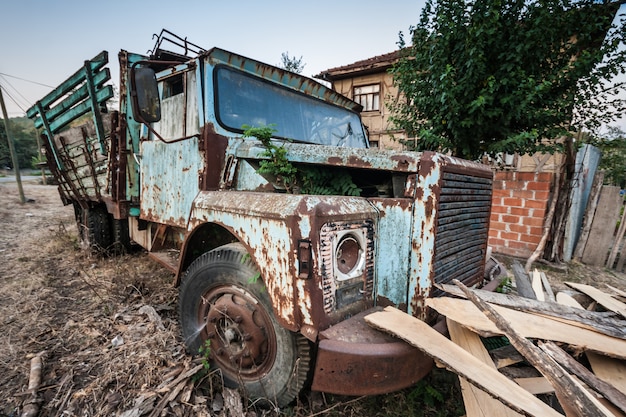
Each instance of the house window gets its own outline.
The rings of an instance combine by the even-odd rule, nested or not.
[[[353,93],[354,101],[362,105],[363,107],[363,111],[376,111],[380,109],[380,86],[381,85],[377,84],[355,87]]]

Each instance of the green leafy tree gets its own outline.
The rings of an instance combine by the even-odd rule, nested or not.
[[[32,167],[33,158],[38,156],[36,133],[31,121],[25,118],[14,118],[9,119],[10,125],[10,129],[13,138],[19,165],[21,169]],[[9,149],[4,120],[0,120],[0,168],[8,167],[13,168],[13,164]]]
[[[626,107],[616,94],[625,86],[608,83],[619,73],[624,73],[626,53],[622,47],[626,32],[623,15],[613,27],[612,22],[619,5],[608,2],[600,3],[594,0],[514,0],[438,1],[428,0],[423,10],[419,23],[410,29],[411,41],[409,47],[401,32],[399,43],[402,53],[401,59],[391,70],[402,99],[391,105],[393,125],[420,139],[415,142],[418,150],[449,151],[458,156],[474,159],[485,153],[510,152],[527,153],[558,150],[558,144],[551,140],[581,129],[594,131],[602,125],[613,121]]]
[[[303,57],[297,58],[295,56],[291,57],[288,52],[283,52],[281,55],[281,62],[279,65],[279,67],[292,72],[296,73],[301,74],[306,64],[302,63]]]

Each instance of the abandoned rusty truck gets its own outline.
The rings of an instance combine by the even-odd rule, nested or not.
[[[239,386],[252,398],[262,398],[284,407],[306,386],[315,391],[349,395],[380,394],[410,386],[431,370],[432,360],[404,342],[368,327],[362,317],[389,304],[421,319],[432,321],[423,301],[440,293],[435,284],[458,279],[470,286],[483,280],[492,189],[492,171],[486,166],[432,152],[419,153],[371,148],[359,115],[360,105],[311,79],[220,49],[195,49],[185,42],[185,51],[175,53],[162,48],[163,35],[148,56],[119,52],[119,101],[113,98],[107,52],[102,52],[30,109],[28,115],[42,131],[49,168],[56,178],[63,203],[74,206],[81,237],[92,246],[108,249],[139,246],[173,272],[178,286],[181,333],[191,355],[208,345],[212,366],[221,369],[226,383]],[[265,127],[273,135],[264,141],[252,133]],[[284,170],[277,173],[267,167],[272,161]],[[106,110],[115,101],[120,108]]]

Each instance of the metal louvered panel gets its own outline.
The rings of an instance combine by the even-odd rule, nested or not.
[[[445,172],[441,183],[441,187],[435,243],[434,279],[436,283],[447,283],[454,279],[464,282],[476,280],[482,272],[488,233],[492,188],[492,182],[491,178],[485,178]],[[436,296],[440,294],[439,290],[433,288],[432,295]]]

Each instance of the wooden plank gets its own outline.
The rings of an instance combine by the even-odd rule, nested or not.
[[[600,354],[592,352],[586,352],[586,355],[591,365],[594,374],[606,382],[610,384],[623,393],[626,394],[626,362]]]
[[[522,362],[526,359],[511,345],[507,345],[502,347],[490,350],[489,354],[497,369],[503,368],[508,366]]]
[[[493,306],[495,310],[514,326],[516,330],[525,337],[564,342],[569,344],[615,357],[626,358],[626,343],[622,340],[570,324],[561,322],[545,317],[521,312],[498,306]],[[430,298],[426,300],[426,305],[434,309],[443,315],[485,336],[501,335],[503,333],[469,301],[444,297]]]
[[[555,302],[556,302],[555,296],[550,284],[545,273],[541,272],[540,274],[542,283],[544,288],[545,289],[548,301]]]
[[[584,307],[577,301],[571,296],[569,294],[562,292],[558,292],[556,295],[556,302],[562,305],[571,307],[584,310]]]
[[[607,287],[613,291],[618,295],[622,297],[626,297],[626,292],[612,286],[607,284],[605,284]]]
[[[527,360],[533,366],[554,386],[556,395],[564,409],[569,410],[582,417],[588,415],[613,417],[609,410],[596,400],[593,394],[582,386],[576,378],[567,373],[563,367],[551,356],[546,356],[540,348],[536,346],[519,332],[500,314],[490,305],[481,299],[458,280],[453,282],[461,288],[471,302],[503,332],[512,344]]]
[[[516,411],[528,416],[545,416],[562,417],[562,415],[551,408],[498,372],[494,367],[486,365],[482,361],[455,344],[425,323],[392,307],[387,307],[381,312],[377,312],[366,316],[364,320],[374,327],[393,334],[421,350],[442,364],[448,369],[465,378],[473,384],[494,396]]]
[[[472,417],[479,416],[483,417],[500,416],[506,416],[511,417],[520,415],[502,403],[472,384],[464,378],[460,377],[461,387],[465,405],[466,417]],[[452,320],[447,320],[447,326],[450,333],[451,340],[487,365],[495,368],[490,356],[477,334],[470,331]]]
[[[536,299],[540,301],[545,301],[546,299],[544,292],[542,283],[541,276],[538,270],[536,268],[533,270],[532,281],[532,288],[536,296]]]
[[[581,259],[583,255],[588,239],[597,207],[600,194],[602,187],[604,176],[604,171],[597,171],[594,177],[593,183],[584,218],[583,228],[576,247],[575,256],[576,259]]]
[[[626,231],[626,210],[624,210],[621,219],[620,226],[618,230],[617,234],[613,242],[613,246],[609,255],[606,266],[607,268],[612,269],[614,265],[616,256],[617,256],[620,246],[622,240]]]
[[[552,393],[554,392],[554,388],[548,381],[545,377],[541,376],[542,377],[515,378],[514,381],[523,388],[529,392],[534,395]]]
[[[611,385],[600,379],[553,342],[539,342],[540,348],[549,355],[567,370],[578,377],[582,381],[594,390],[602,395],[623,412],[626,412],[626,395],[621,392]]]
[[[626,304],[622,303],[611,296],[592,286],[588,285],[569,282],[565,282],[565,284],[571,287],[576,289],[581,292],[585,293],[607,309],[617,313],[626,318]]]
[[[614,186],[603,186],[601,190],[599,199],[592,225],[582,258],[583,263],[596,266],[604,266],[606,260],[608,256],[609,248],[613,239],[614,227],[619,217],[619,212],[621,205],[620,187]]]
[[[535,299],[537,298],[533,290],[528,276],[519,262],[515,261],[512,265],[512,270],[514,275],[517,292],[520,296],[531,299]]]
[[[512,295],[498,293],[481,290],[471,290],[478,294],[481,298],[490,303],[508,307],[515,310],[557,318],[565,322],[581,327],[589,329],[626,340],[626,327],[623,320],[618,320],[612,317],[615,313],[588,311],[584,309],[580,306],[577,308],[560,304],[545,302],[541,302]],[[465,298],[465,296],[459,288],[455,286],[445,284],[436,286],[449,294]]]

